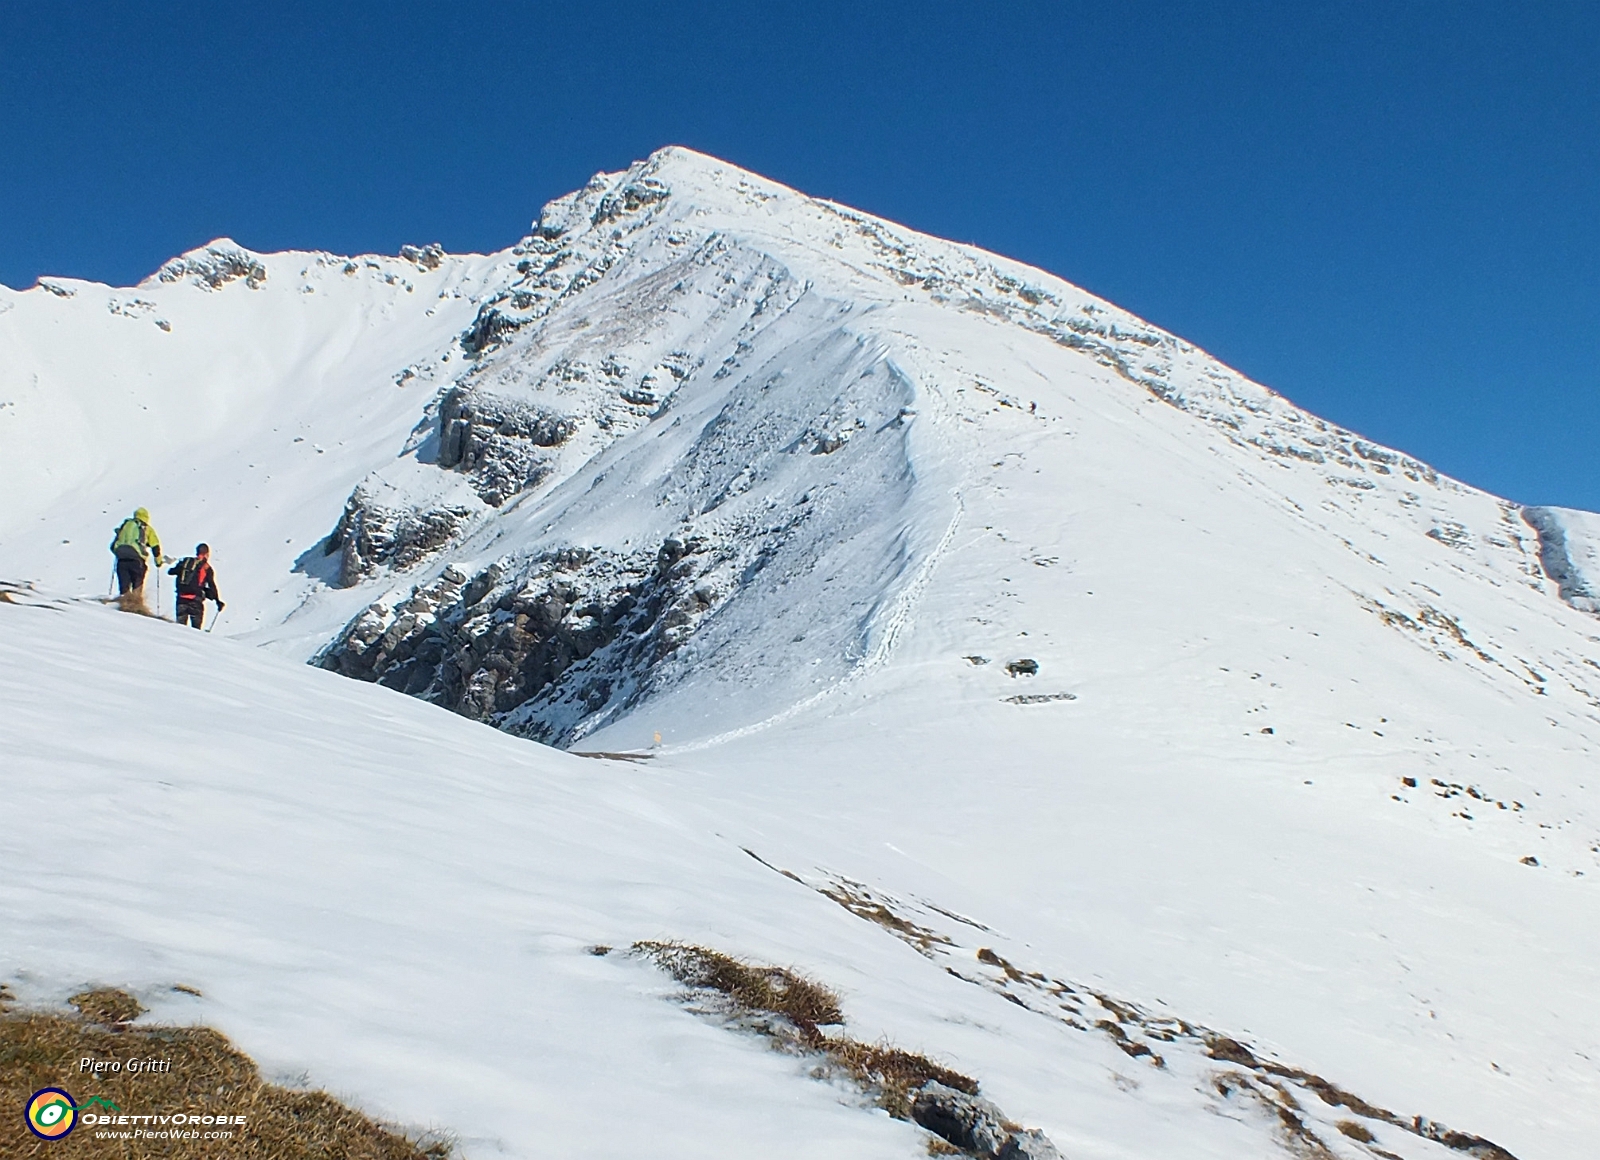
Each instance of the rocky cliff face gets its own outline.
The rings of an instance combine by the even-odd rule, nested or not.
[[[371,605],[319,659],[324,667],[433,701],[456,712],[550,744],[567,744],[576,738],[578,723],[604,710],[624,711],[647,692],[657,668],[686,642],[699,623],[729,594],[738,552],[735,545],[694,538],[666,540],[654,554],[628,555],[574,548],[494,564],[470,578],[454,566],[395,605]]]

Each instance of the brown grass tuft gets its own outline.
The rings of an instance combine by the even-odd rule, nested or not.
[[[86,1021],[106,1027],[119,1030],[139,1016],[145,1010],[134,997],[122,991],[108,988],[98,988],[81,992],[69,998],[68,1002],[77,1009]]]
[[[954,946],[952,940],[946,936],[909,920],[896,913],[882,901],[873,897],[871,891],[863,884],[839,877],[828,888],[819,888],[819,892],[855,915],[880,926],[915,948],[926,957],[933,958],[936,947]]]
[[[843,1017],[837,996],[828,989],[785,968],[753,965],[707,948],[676,942],[641,941],[633,944],[633,951],[643,954],[687,986],[713,989],[727,996],[742,1012],[765,1012],[783,1016],[803,1031],[814,1031],[818,1026],[842,1024]]]
[[[94,989],[71,998],[81,1015],[0,1008],[0,1106],[20,1110],[34,1091],[44,1087],[64,1087],[80,1105],[94,1097],[109,1101],[127,1115],[245,1115],[248,1123],[232,1128],[232,1139],[96,1138],[99,1125],[79,1124],[73,1131],[70,1149],[75,1156],[113,1160],[145,1160],[237,1158],[247,1160],[445,1160],[453,1150],[447,1141],[413,1141],[318,1091],[296,1091],[263,1082],[254,1062],[210,1028],[132,1025],[141,1007],[131,995],[111,989]],[[23,1141],[21,1149],[5,1155],[45,1157],[55,1144],[28,1136],[22,1124],[12,1125]],[[121,1061],[122,1072],[86,1073],[78,1069],[82,1058]],[[129,1073],[125,1065],[132,1059],[170,1060],[170,1070]],[[102,1129],[132,1134],[132,1124]],[[99,1105],[89,1111],[114,1114]]]
[[[842,1036],[822,1037],[815,1045],[833,1064],[846,1073],[865,1091],[872,1093],[878,1104],[896,1118],[909,1120],[914,1093],[926,1083],[933,1081],[972,1095],[978,1094],[977,1080],[933,1062],[923,1055],[883,1044],[870,1045]]]
[[[1212,1059],[1241,1065],[1254,1068],[1262,1066],[1249,1049],[1232,1038],[1218,1035],[1207,1035],[1206,1040],[1208,1053]]]
[[[1355,1121],[1349,1120],[1341,1120],[1336,1125],[1338,1131],[1347,1137],[1362,1143],[1372,1143],[1375,1139],[1373,1133],[1363,1125]]]
[[[931,1080],[971,1095],[978,1094],[979,1082],[918,1054],[885,1044],[866,1044],[844,1035],[822,1033],[820,1026],[844,1023],[838,997],[831,990],[786,968],[755,965],[704,947],[676,942],[643,941],[633,944],[633,950],[646,956],[687,986],[716,991],[727,998],[736,1016],[779,1015],[794,1031],[760,1022],[749,1028],[769,1036],[780,1049],[821,1056],[826,1062],[815,1071],[821,1077],[842,1072],[895,1118],[910,1119],[913,1093]]]

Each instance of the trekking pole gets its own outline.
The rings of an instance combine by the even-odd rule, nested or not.
[[[114,594],[116,590],[117,582],[118,565],[114,557],[110,580],[108,584],[108,597]]]
[[[218,608],[216,614],[212,619],[210,623],[205,630],[208,633],[213,630],[225,610],[225,606]]]

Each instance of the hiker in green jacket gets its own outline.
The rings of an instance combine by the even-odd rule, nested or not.
[[[142,589],[147,571],[144,556],[148,552],[154,564],[159,567],[163,562],[159,537],[150,523],[150,515],[147,509],[141,507],[118,527],[110,547],[116,558],[116,563],[119,594],[124,596]]]

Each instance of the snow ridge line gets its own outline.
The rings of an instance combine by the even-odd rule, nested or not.
[[[662,748],[660,752],[674,754],[695,752],[755,734],[788,720],[831,697],[843,692],[863,677],[886,664],[929,584],[936,567],[954,540],[965,512],[964,501],[959,487],[950,491],[956,508],[941,538],[917,569],[912,579],[895,598],[877,642],[868,655],[836,683],[760,721],[693,742]]]
[[[956,507],[950,522],[941,538],[919,568],[911,581],[896,597],[877,643],[869,656],[849,674],[836,688],[886,663],[927,588],[934,570],[951,545],[964,515],[964,502],[959,488],[951,492]]]

